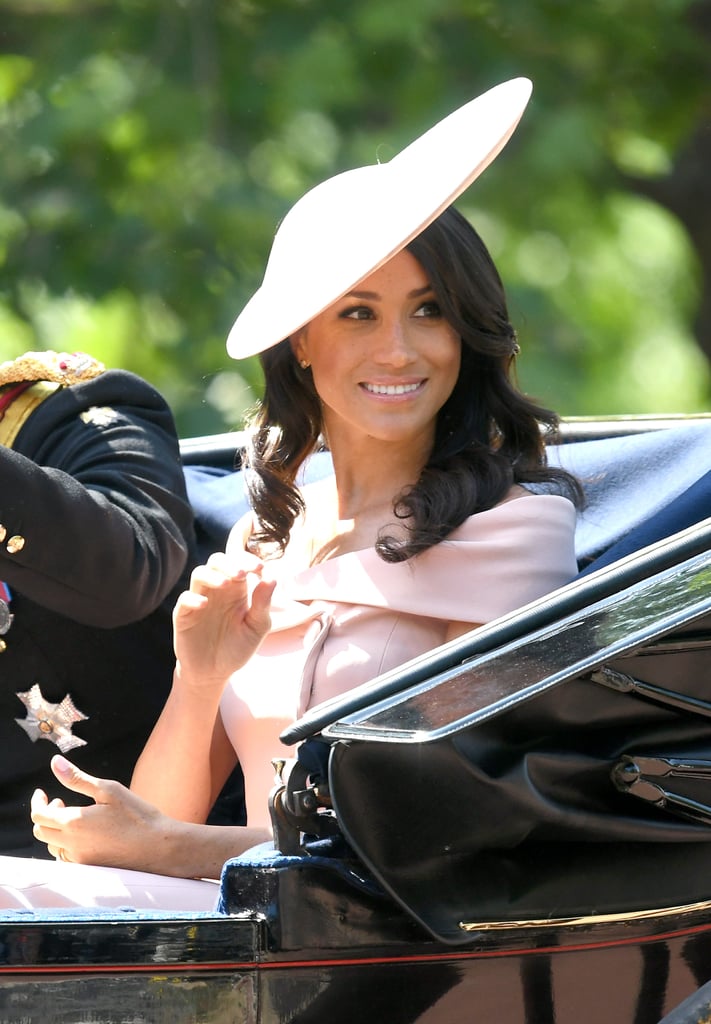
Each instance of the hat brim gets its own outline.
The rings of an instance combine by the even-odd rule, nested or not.
[[[531,96],[532,84],[527,78],[516,78],[495,87],[448,115],[388,162],[362,167],[334,176],[307,192],[292,208],[277,229],[262,284],[238,316],[227,338],[227,352],[238,360],[259,353],[289,337],[394,256],[456,200],[496,157],[513,133]]]

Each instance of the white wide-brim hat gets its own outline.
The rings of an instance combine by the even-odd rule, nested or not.
[[[227,338],[227,351],[236,360],[260,353],[290,336],[394,256],[445,210],[492,162],[510,138],[530,98],[533,84],[524,77],[502,83],[448,115],[389,161],[350,170],[334,176],[308,191],[284,217],[275,235],[263,282],[238,316]]]

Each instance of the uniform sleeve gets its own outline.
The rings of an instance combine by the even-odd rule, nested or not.
[[[184,572],[193,544],[192,514],[187,500],[174,421],[162,397],[140,378],[122,371],[109,371],[90,382],[61,390],[45,400],[22,428],[12,449],[0,447],[0,536],[0,577],[13,589],[42,606],[87,625],[112,628],[143,618],[159,607]]]

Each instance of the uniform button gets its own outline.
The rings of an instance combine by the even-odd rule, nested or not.
[[[0,524],[0,542],[4,541],[7,534],[7,531],[4,525]]]
[[[22,550],[25,545],[25,538],[20,535],[13,535],[7,542],[7,549],[8,553],[13,554]]]

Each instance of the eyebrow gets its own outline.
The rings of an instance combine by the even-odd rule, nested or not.
[[[381,299],[381,294],[367,291],[354,291],[346,293],[345,298],[350,297],[369,300],[377,300]],[[429,283],[424,286],[413,290],[408,294],[407,298],[416,298],[435,291]]]

